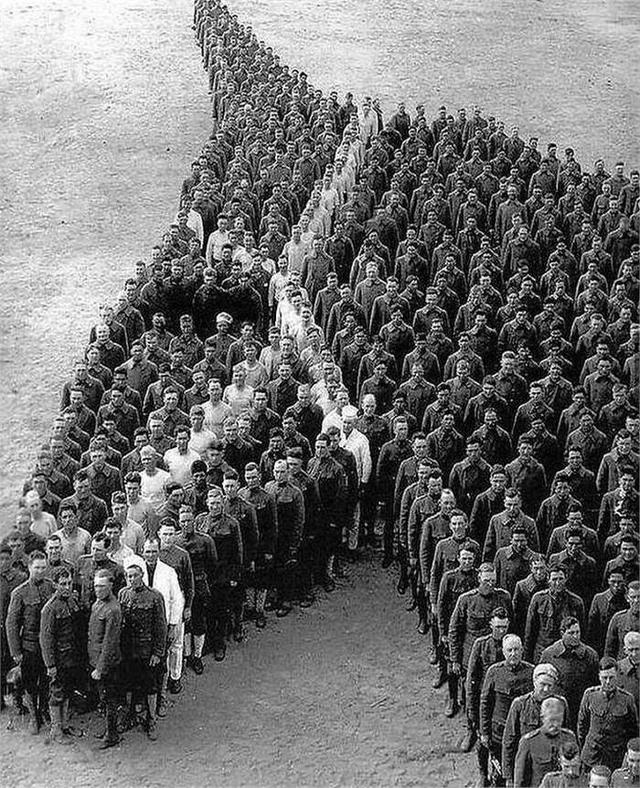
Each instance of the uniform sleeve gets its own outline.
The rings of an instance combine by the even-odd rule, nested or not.
[[[305,516],[305,508],[304,499],[302,493],[299,489],[294,487],[295,495],[294,499],[295,505],[295,521],[293,525],[293,531],[295,539],[295,545],[296,549],[299,548],[302,539]]]
[[[468,719],[469,717],[477,728],[479,723],[479,712],[481,685],[482,667],[482,661],[480,647],[480,640],[476,639],[472,647],[469,659],[465,684],[467,709]]]
[[[465,625],[465,603],[463,598],[459,597],[456,603],[450,620],[448,632],[451,660],[455,663],[462,663],[462,644]]]
[[[491,723],[495,700],[495,689],[493,677],[494,672],[490,669],[485,679],[480,693],[479,710],[479,726],[481,735],[490,739],[491,735]]]
[[[55,667],[54,630],[55,624],[55,617],[52,613],[51,605],[46,604],[43,608],[41,614],[39,640],[44,664],[48,668]]]
[[[536,601],[534,596],[529,605],[525,626],[524,647],[525,660],[533,662],[533,655],[538,634],[539,628],[539,621]]]
[[[162,594],[158,592],[155,596],[153,637],[153,642],[152,651],[154,655],[160,658],[164,656],[166,647],[167,627],[167,623],[164,600]]]
[[[530,758],[528,741],[525,739],[520,742],[516,755],[514,767],[514,773],[513,784],[514,788],[527,788],[530,784]]]
[[[580,747],[582,748],[589,730],[591,718],[589,702],[589,689],[583,695],[579,709],[576,729],[577,737]]]
[[[508,781],[512,779],[516,751],[518,742],[520,738],[520,728],[519,719],[520,705],[516,700],[511,706],[507,715],[502,742],[502,760],[503,777]]]
[[[192,604],[194,596],[194,587],[195,585],[191,560],[189,554],[185,551],[184,561],[182,569],[183,582],[184,586],[184,606],[190,608]]]
[[[24,613],[24,604],[22,594],[17,592],[16,588],[11,596],[5,625],[5,629],[10,653],[14,660],[19,659],[22,655],[21,641],[20,637]]]

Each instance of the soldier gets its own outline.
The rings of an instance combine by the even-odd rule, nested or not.
[[[509,785],[513,780],[514,765],[518,745],[524,735],[533,731],[541,726],[541,706],[544,700],[550,697],[558,697],[556,693],[556,686],[558,675],[556,668],[552,665],[545,663],[540,663],[533,670],[533,690],[515,699],[512,703],[507,715],[502,742],[502,770],[504,778]],[[564,699],[559,699],[564,703],[565,715],[563,721],[564,727],[568,714],[568,708]]]
[[[184,600],[184,606],[181,620],[178,625],[176,635],[168,654],[169,675],[167,681],[167,688],[173,694],[179,694],[182,690],[181,680],[183,661],[185,627],[191,619],[194,593],[194,581],[191,563],[188,551],[176,544],[177,529],[175,521],[171,518],[162,518],[158,534],[160,541],[160,560],[175,570]]]
[[[27,575],[17,566],[13,565],[12,550],[7,544],[0,546],[0,709],[4,709],[5,685],[5,678],[8,671],[9,656],[10,654],[7,639],[5,626],[10,599],[12,592],[27,579]]]
[[[516,632],[522,636],[524,635],[527,613],[532,598],[534,594],[548,587],[548,568],[544,556],[534,553],[530,560],[530,571],[527,577],[517,582],[513,595],[514,617],[514,628]]]
[[[612,788],[626,788],[629,786],[636,786],[640,785],[640,738],[634,737],[627,744],[627,749],[624,766],[614,771],[612,777],[611,784]]]
[[[6,622],[6,632],[10,654],[14,661],[21,669],[25,704],[29,712],[29,729],[32,734],[38,733],[43,721],[43,715],[46,711],[48,683],[46,667],[43,661],[39,638],[41,622],[41,612],[45,604],[55,594],[55,587],[52,581],[46,578],[46,556],[37,549],[29,554],[28,565],[28,579],[12,591]]]
[[[122,623],[121,637],[122,657],[122,675],[129,713],[129,719],[132,720],[134,715],[134,698],[136,693],[144,696],[147,706],[145,725],[148,738],[153,741],[157,740],[156,719],[157,696],[162,682],[162,666],[167,640],[167,627],[164,600],[160,592],[150,588],[143,582],[143,569],[136,563],[124,566],[128,585],[119,592],[118,601],[121,607]]]
[[[590,767],[602,763],[614,771],[622,765],[627,741],[638,733],[638,715],[632,695],[618,686],[618,670],[616,660],[605,655],[600,661],[598,678],[601,685],[588,688],[585,692],[579,710],[577,728],[578,739],[582,747],[581,755],[583,763]]]
[[[609,623],[616,613],[627,610],[628,603],[625,597],[626,588],[622,574],[614,571],[609,573],[607,580],[607,590],[597,594],[593,597],[589,612],[587,628],[587,641],[599,654],[604,652],[606,635]]]
[[[558,688],[567,701],[569,709],[569,727],[575,730],[579,706],[585,689],[595,681],[598,673],[598,654],[590,647],[581,642],[581,628],[579,620],[572,616],[567,616],[560,623],[560,639],[543,650],[540,658],[540,662],[553,664],[558,672]]]
[[[176,538],[175,544],[188,552],[190,558],[193,575],[194,589],[190,619],[185,622],[184,651],[187,665],[191,667],[196,675],[201,675],[204,670],[202,658],[211,600],[211,584],[217,558],[215,545],[209,534],[195,532],[195,519],[193,509],[184,503],[179,512],[180,533]]]
[[[582,625],[584,621],[584,605],[580,597],[566,590],[566,569],[561,565],[550,566],[548,588],[538,592],[532,597],[527,616],[525,630],[525,654],[530,661],[536,662],[544,649],[560,638],[560,623],[566,616],[575,616]]]
[[[488,768],[490,756],[500,763],[501,755],[501,745],[508,713],[514,699],[533,687],[532,679],[534,666],[522,660],[523,652],[522,640],[516,635],[511,634],[503,636],[502,645],[503,660],[489,666],[486,672],[480,697],[479,720],[480,741],[478,748],[478,763],[484,785],[488,777]],[[474,649],[484,639],[480,638],[474,645]]]
[[[73,574],[68,568],[62,566],[55,569],[51,577],[56,591],[42,609],[40,627],[40,646],[43,660],[49,679],[49,708],[51,719],[50,741],[62,744],[70,744],[71,740],[68,736],[68,721],[69,703],[73,691],[82,685],[81,642],[83,631],[81,622],[79,605],[72,592],[73,586]]]
[[[319,495],[318,529],[316,555],[317,561],[317,573],[322,579],[323,586],[327,592],[331,592],[336,588],[333,573],[333,566],[336,552],[339,546],[341,534],[340,514],[342,510],[342,502],[347,484],[345,472],[342,467],[329,453],[330,437],[324,433],[320,433],[315,440],[315,455],[309,462],[307,470],[308,476],[317,483]]]
[[[502,641],[509,628],[509,617],[507,611],[503,608],[498,607],[492,611],[489,623],[491,630],[489,634],[479,637],[474,642],[470,653],[465,685],[467,728],[465,736],[460,746],[461,752],[470,752],[477,740],[478,736],[480,717],[480,697],[486,672],[490,666],[503,660]]]
[[[267,589],[271,586],[278,525],[275,499],[260,484],[260,478],[259,469],[256,463],[250,463],[245,466],[244,472],[246,486],[239,491],[238,495],[253,507],[256,513],[258,532],[258,542],[256,554],[255,570],[248,584],[245,595],[247,607],[247,615],[253,615],[256,627],[263,628],[267,625],[264,611],[267,594]]]
[[[640,696],[640,633],[631,631],[626,634],[624,640],[624,644],[625,658],[618,662],[619,678],[619,683],[622,688],[627,690],[634,698],[636,709],[640,711],[639,694]]]
[[[582,773],[582,766],[578,747],[573,742],[568,742],[561,747],[559,757],[559,771],[548,772],[544,777],[540,784],[540,788],[587,788],[586,777]]]
[[[495,587],[496,576],[493,564],[485,563],[478,568],[478,587],[463,594],[458,598],[450,621],[448,634],[452,674],[460,676],[464,682],[473,644],[476,638],[489,634],[492,611],[498,607],[504,607],[511,620],[513,613],[511,599],[506,591]]]
[[[513,782],[513,788],[527,788],[531,786],[538,786],[547,773],[558,769],[561,748],[570,743],[577,746],[575,735],[571,730],[562,727],[564,707],[561,701],[555,698],[547,698],[541,704],[541,723],[540,727],[524,736],[519,745],[515,762]]]
[[[276,508],[277,538],[274,556],[278,600],[276,612],[276,617],[284,617],[292,611],[292,600],[296,593],[297,566],[305,519],[304,499],[301,490],[291,482],[286,458],[275,461],[273,472],[274,480],[265,484],[265,491],[270,498],[275,501]]]
[[[106,725],[99,748],[106,749],[116,746],[120,741],[117,726],[117,702],[121,692],[120,673],[121,654],[120,645],[122,614],[119,603],[113,593],[114,581],[113,576],[108,569],[98,569],[93,579],[95,594],[95,600],[91,607],[88,629],[88,654],[92,680],[96,682],[100,700],[105,708]]]
[[[625,635],[630,631],[640,632],[640,581],[635,580],[628,584],[626,597],[629,609],[615,613],[610,622],[607,630],[604,653],[615,658],[621,658],[623,654]]]
[[[196,532],[205,533],[213,539],[217,557],[212,584],[210,629],[214,658],[217,662],[224,660],[226,653],[225,635],[230,625],[231,608],[234,601],[234,596],[239,596],[238,583],[242,569],[243,546],[242,535],[238,521],[224,512],[224,500],[222,490],[216,486],[209,490],[207,497],[208,513],[199,515],[196,519]]]
[[[432,600],[432,612],[437,616],[438,630],[440,634],[440,641],[437,645],[437,653],[438,661],[444,662],[445,666],[433,684],[435,689],[442,685],[442,677],[446,680],[448,687],[448,699],[445,711],[445,715],[449,717],[455,716],[459,709],[458,691],[459,683],[459,674],[453,672],[449,635],[449,628],[450,620],[458,599],[461,595],[477,586],[478,582],[478,575],[475,566],[479,553],[471,542],[465,542],[459,547],[458,556],[458,568],[445,572],[442,578],[438,592],[437,599]]]

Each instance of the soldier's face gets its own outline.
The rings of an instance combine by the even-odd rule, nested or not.
[[[460,568],[464,571],[470,571],[473,567],[475,558],[474,553],[468,550],[462,550],[459,555],[459,560]]]

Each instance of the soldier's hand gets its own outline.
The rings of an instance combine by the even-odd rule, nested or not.
[[[266,562],[269,563],[272,561],[273,561],[273,555],[271,554],[265,554],[264,557]]]
[[[96,681],[100,680],[101,676],[101,673],[96,669],[94,669],[90,674],[92,679]]]
[[[419,561],[415,558],[410,558],[410,560],[409,562],[411,567],[413,568],[417,566],[418,562]]]
[[[47,676],[52,679],[56,678],[58,672],[56,667],[54,665],[53,667],[47,668]]]
[[[480,741],[483,746],[487,749],[489,749],[490,745],[490,739],[489,737],[485,735],[481,735],[480,737]]]
[[[452,674],[456,675],[460,675],[461,671],[461,664],[458,662],[453,662],[451,665],[451,670]]]
[[[251,561],[249,567],[250,572],[255,572],[255,561]]]
[[[187,607],[185,607],[183,611],[183,619],[186,623],[187,622],[191,620],[191,608]]]
[[[161,658],[156,655],[152,655],[150,658],[149,663],[150,667],[156,667],[159,663],[160,665]]]
[[[14,663],[15,661],[16,666],[19,666],[21,663],[23,659],[23,655],[21,654],[17,655],[16,654],[13,658]]]
[[[436,616],[437,614],[437,605],[434,603],[432,603],[431,606],[431,610],[433,615]]]

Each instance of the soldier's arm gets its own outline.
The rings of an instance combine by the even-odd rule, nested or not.
[[[495,700],[495,690],[493,678],[493,671],[490,669],[484,681],[480,694],[479,721],[480,735],[490,740],[491,738],[491,722]]]
[[[585,691],[580,704],[576,729],[577,737],[580,747],[582,748],[589,730],[590,724],[589,692]]]
[[[295,542],[296,550],[299,546],[302,538],[305,515],[305,508],[304,499],[301,491],[296,488],[296,508],[294,528]]]
[[[106,673],[107,665],[110,656],[118,647],[120,639],[122,617],[119,605],[111,610],[106,619],[105,631],[100,654],[98,658],[97,663],[94,667],[97,673],[102,676]]]
[[[478,639],[473,644],[467,669],[466,684],[467,712],[469,717],[477,727],[479,720],[480,690],[480,679],[482,672],[482,665],[481,656]]]
[[[55,618],[51,613],[50,606],[45,605],[41,613],[39,640],[43,660],[45,667],[50,668],[56,667],[55,662],[54,634]]]
[[[533,654],[536,640],[537,640],[539,624],[537,609],[534,604],[534,599],[533,597],[528,608],[525,627],[524,648],[525,657],[528,661],[532,661]]]
[[[528,788],[530,785],[530,766],[529,747],[526,739],[521,741],[516,754],[514,768],[513,784],[514,788]]]
[[[450,620],[448,633],[450,648],[451,660],[455,663],[461,664],[462,660],[462,639],[465,621],[464,608],[464,604],[461,597],[456,602],[455,607]]]
[[[163,595],[158,593],[155,599],[153,630],[153,645],[152,652],[155,657],[162,658],[164,655],[166,646],[167,630],[167,622]]]
[[[508,782],[512,779],[517,745],[520,738],[520,730],[519,717],[520,705],[515,700],[508,711],[502,742],[502,762],[503,776]]]
[[[191,609],[194,596],[194,579],[191,558],[187,552],[184,558],[184,564],[182,574],[183,574],[184,592],[184,603],[185,609]]]
[[[14,660],[19,663],[22,658],[22,652],[20,635],[22,627],[24,611],[24,603],[21,595],[14,591],[11,596],[9,607],[5,624],[5,630],[8,642],[10,654]]]

